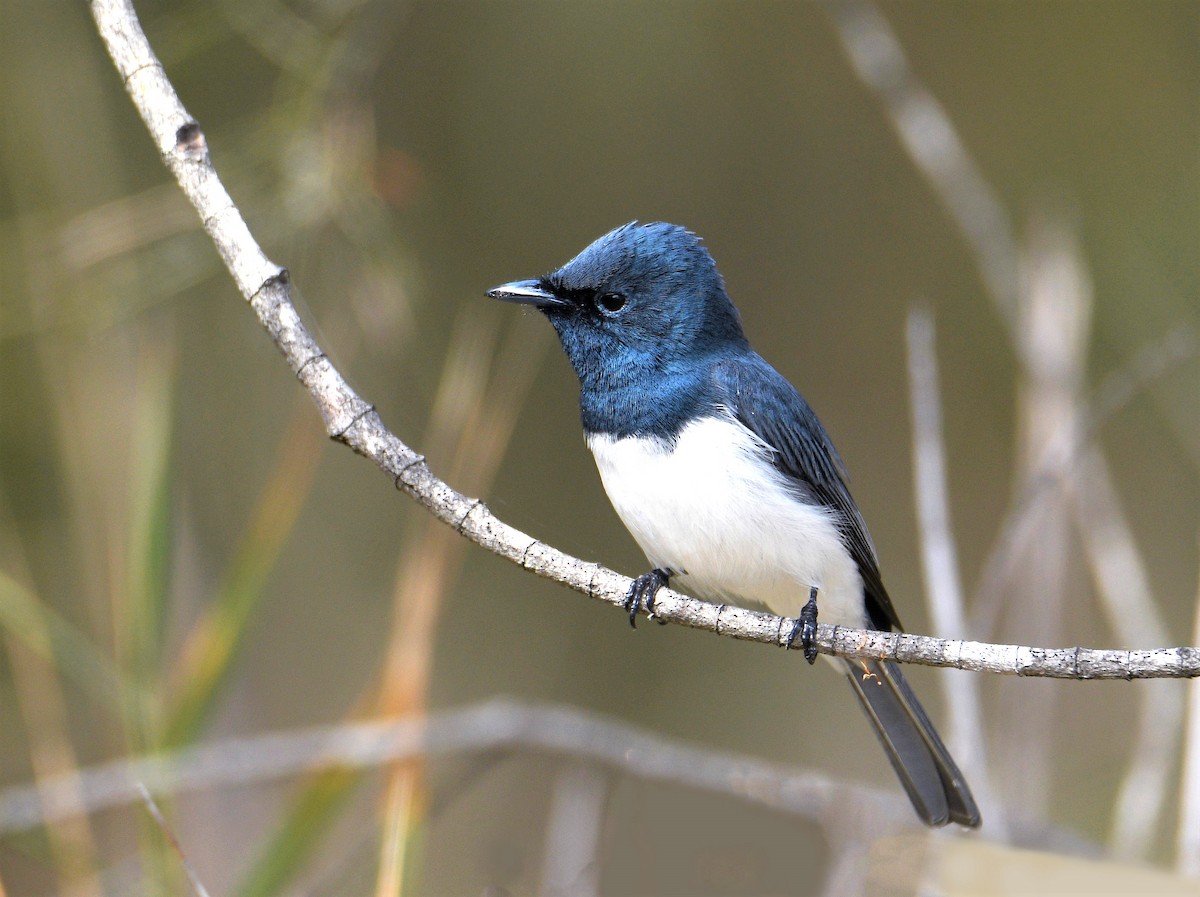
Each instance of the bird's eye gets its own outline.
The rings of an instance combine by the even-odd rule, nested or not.
[[[621,293],[609,292],[600,295],[597,299],[598,304],[602,310],[610,314],[614,314],[619,312],[624,308],[627,303],[627,297]]]

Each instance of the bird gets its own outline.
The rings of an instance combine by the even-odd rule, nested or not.
[[[717,265],[701,239],[684,226],[633,221],[598,238],[570,261],[542,277],[508,283],[486,292],[490,298],[534,307],[550,321],[580,382],[580,420],[610,503],[651,564],[652,570],[634,579],[625,604],[631,625],[642,611],[653,617],[655,593],[673,583],[706,600],[768,610],[795,620],[787,646],[799,641],[810,664],[816,659],[816,621],[884,631],[901,630],[900,620],[882,580],[874,543],[848,487],[846,468],[821,422],[797,389],[751,347]],[[970,788],[897,664],[889,661],[830,658],[843,670],[919,818],[928,825],[980,826],[981,817]]]

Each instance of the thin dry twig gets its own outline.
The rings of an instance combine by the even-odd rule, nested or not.
[[[1010,330],[1015,330],[1017,310],[1017,268],[1018,250],[1006,211],[967,150],[945,110],[913,72],[894,33],[877,6],[865,0],[825,0],[837,34],[859,78],[870,88],[884,105],[886,116],[918,169],[924,175],[970,247],[991,298]]]
[[[189,883],[197,897],[209,897],[209,893],[192,866],[174,833],[167,823],[160,810],[144,783],[138,782],[136,787],[140,798],[154,821],[178,857]]]
[[[977,624],[994,617],[1002,595],[1012,612],[1012,592],[999,584],[1019,557],[1026,584],[1016,595],[1024,625],[1054,635],[1059,610],[1043,596],[1060,592],[1066,553],[1066,514],[1073,509],[1102,604],[1113,630],[1144,644],[1165,643],[1167,637],[1138,554],[1094,438],[1101,422],[1130,399],[1137,389],[1195,351],[1192,331],[1178,329],[1151,350],[1139,353],[1129,368],[1107,378],[1089,404],[1080,400],[1090,290],[1080,253],[1066,228],[1035,225],[1031,247],[1021,252],[1008,217],[940,105],[912,70],[886,18],[870,0],[826,0],[838,35],[858,76],[874,92],[915,166],[925,175],[971,249],[990,297],[1003,314],[1027,382],[1022,403],[1026,441],[1023,485],[986,568],[975,615]],[[1133,756],[1121,787],[1110,840],[1117,854],[1145,858],[1168,790],[1182,708],[1182,696],[1157,690],[1142,695]],[[1046,750],[1030,751],[1027,738],[1006,756],[1019,758],[1020,805],[1027,809],[1046,799]],[[1026,695],[1013,711],[1036,732],[1050,732],[1052,696]],[[986,622],[974,631],[991,632]]]
[[[1072,232],[1048,215],[1034,216],[1019,258],[1019,287],[1013,348],[1020,365],[1017,387],[1016,494],[1020,494],[1049,460],[1065,456],[1076,430],[1091,313],[1091,296],[1085,272],[1078,264]],[[1062,483],[1042,491],[1037,502],[1025,508],[1024,539],[1014,552],[1005,604],[1006,617],[1050,640],[1061,638],[1066,610],[1064,599],[1071,545],[1066,491]],[[1002,693],[997,715],[998,763],[1005,768],[1006,789],[1015,806],[1042,818],[1049,814],[1053,776],[1052,749],[1062,694],[1050,688]]]
[[[1189,327],[1178,327],[1142,347],[1120,367],[1106,375],[1084,405],[1076,411],[1076,417],[1061,426],[1054,440],[1063,450],[1043,457],[1039,468],[1027,478],[991,547],[976,589],[970,631],[985,633],[992,631],[1005,597],[1005,582],[1011,573],[1010,568],[1029,536],[1030,522],[1036,518],[1036,510],[1050,491],[1061,488],[1080,466],[1085,451],[1094,444],[1102,426],[1141,392],[1186,360],[1196,357],[1198,335]]]
[[[164,162],[194,206],[237,286],[315,402],[331,437],[369,459],[394,479],[395,485],[464,537],[526,569],[602,601],[621,606],[632,580],[599,565],[570,556],[498,520],[481,501],[461,494],[432,473],[424,458],[387,430],[376,411],[350,388],[302,323],[291,301],[289,273],[266,258],[213,168],[202,129],[185,111],[141,30],[129,0],[92,0],[91,8],[99,30],[132,99],[161,152]],[[1019,675],[1075,679],[1178,678],[1200,676],[1200,649],[1184,647],[1134,651],[1075,648],[1049,649],[937,639],[925,636],[844,629],[821,624],[816,641],[820,653]],[[702,601],[664,588],[654,608],[659,619],[742,639],[784,645],[792,622],[776,616]]]
[[[959,635],[967,631],[965,604],[950,516],[948,478],[943,432],[934,321],[929,309],[920,308],[910,311],[907,332],[908,360],[913,426],[915,490],[926,597],[937,630]],[[948,739],[970,777],[981,805],[993,807],[988,822],[995,832],[1007,829],[1000,803],[992,799],[993,791],[987,756],[979,681],[974,677],[944,677],[943,683],[950,712]]]
[[[1130,641],[1167,638],[1168,627],[1152,593],[1149,577],[1103,455],[1093,450],[1082,457],[1077,476],[1069,480],[1073,510],[1102,610],[1113,632],[1123,632]],[[1139,683],[1138,717],[1131,727],[1134,736],[1129,762],[1118,791],[1108,844],[1115,855],[1130,860],[1144,860],[1150,856],[1157,826],[1175,790],[1175,771],[1185,707],[1185,694],[1180,685]]]

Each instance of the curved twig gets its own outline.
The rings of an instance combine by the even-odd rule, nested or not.
[[[481,501],[462,494],[434,475],[423,458],[385,428],[377,412],[351,389],[307,330],[291,302],[289,274],[265,256],[215,172],[201,128],[186,112],[140,27],[130,0],[92,0],[91,8],[100,33],[132,99],[157,145],[167,166],[194,207],[238,287],[317,406],[329,435],[372,461],[433,515],[472,541],[526,569],[602,601],[621,606],[632,580],[599,565],[567,555],[497,519]],[[1200,648],[1185,647],[1140,651],[1073,648],[1049,649],[938,639],[926,636],[856,630],[819,625],[816,645],[821,653],[857,658],[870,658],[1003,674],[1072,679],[1188,678],[1200,676]],[[781,634],[792,627],[776,616],[726,605],[717,606],[664,588],[656,598],[655,615],[659,619],[742,639],[782,645]]]

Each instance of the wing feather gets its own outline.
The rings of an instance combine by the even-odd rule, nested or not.
[[[773,464],[795,487],[804,500],[817,502],[833,510],[847,548],[857,565],[863,581],[868,614],[874,626],[884,630],[903,629],[882,581],[874,545],[864,520],[848,489],[845,466],[815,413],[795,388],[756,353],[720,361],[713,367],[713,377],[719,400],[736,418],[773,449]]]

